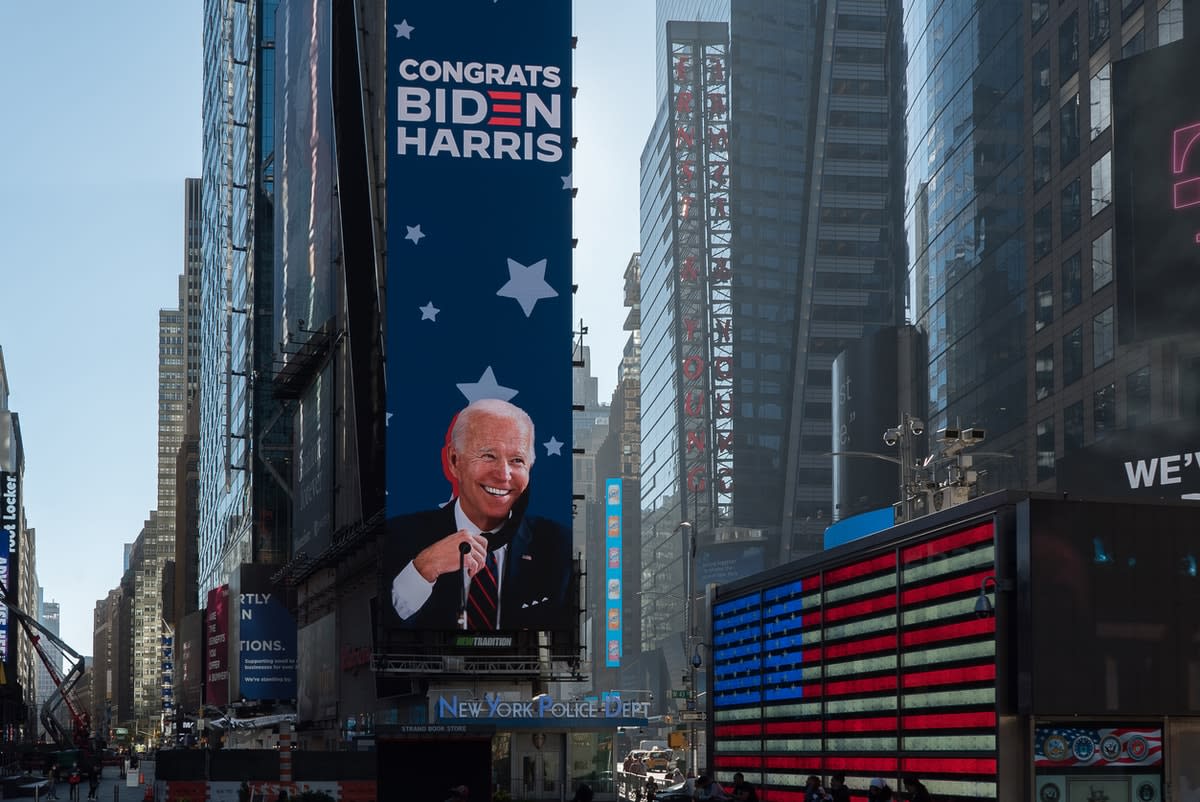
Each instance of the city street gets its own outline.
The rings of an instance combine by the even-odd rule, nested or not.
[[[145,782],[131,787],[127,785],[127,779],[121,777],[119,767],[113,766],[104,767],[97,796],[98,802],[141,802],[145,797],[146,787],[154,783],[154,760],[141,760],[138,771]],[[67,782],[63,781],[58,784],[56,791],[57,799],[63,802],[70,802],[70,788]],[[88,788],[86,779],[80,784],[80,800],[87,800]],[[32,796],[22,798],[42,800],[55,798],[42,794],[36,797]]]

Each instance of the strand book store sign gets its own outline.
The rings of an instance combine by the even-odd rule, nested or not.
[[[387,9],[388,198],[387,405],[387,520],[381,577],[382,627],[391,642],[435,644],[454,631],[574,631],[578,643],[578,598],[571,598],[572,436],[571,4],[560,0],[425,2],[390,0]],[[467,594],[468,577],[483,575],[491,585]]]

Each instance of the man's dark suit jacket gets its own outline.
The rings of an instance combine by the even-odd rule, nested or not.
[[[520,516],[506,525],[513,531],[504,562],[500,593],[500,630],[532,629],[536,630],[569,629],[576,623],[576,604],[567,604],[572,569],[572,536],[570,530],[555,522],[540,517]],[[435,581],[431,596],[418,612],[406,620],[399,618],[391,604],[390,589],[392,580],[421,550],[457,530],[453,503],[443,508],[397,517],[388,522],[383,565],[388,606],[393,620],[405,628],[418,629],[451,630],[456,628],[461,599],[462,579],[458,571],[442,575]]]

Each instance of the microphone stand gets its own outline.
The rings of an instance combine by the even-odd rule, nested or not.
[[[460,602],[457,625],[460,630],[467,630],[468,581],[469,579],[465,563],[465,557],[470,551],[470,545],[464,542],[459,545],[460,557]]]

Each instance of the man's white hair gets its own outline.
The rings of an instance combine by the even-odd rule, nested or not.
[[[463,451],[464,441],[472,420],[477,414],[481,414],[509,419],[521,426],[528,432],[529,456],[529,465],[533,464],[536,454],[534,428],[533,420],[524,410],[509,402],[493,398],[475,400],[457,414],[451,432],[451,441],[455,451]]]

